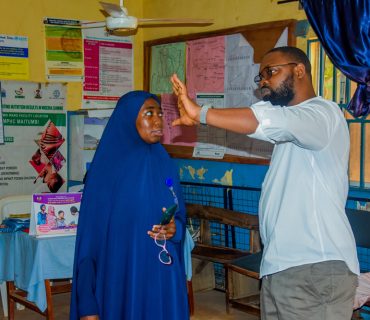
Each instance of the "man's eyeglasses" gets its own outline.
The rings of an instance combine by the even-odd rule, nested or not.
[[[263,79],[268,80],[278,71],[278,67],[288,66],[289,65],[293,65],[297,66],[299,64],[294,62],[290,62],[288,63],[270,66],[265,67],[256,77],[255,75],[254,82],[257,84],[259,84]]]

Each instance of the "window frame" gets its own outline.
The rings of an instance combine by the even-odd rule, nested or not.
[[[370,191],[370,165],[366,168],[366,157],[370,152],[370,145],[367,151],[366,149],[366,139],[368,135],[370,138],[370,117],[366,116],[354,118],[350,111],[347,110],[347,106],[353,93],[351,89],[352,84],[350,80],[343,75],[345,78],[343,93],[339,93],[339,102],[338,99],[338,73],[339,71],[333,64],[332,85],[331,97],[325,97],[325,83],[324,79],[326,58],[330,61],[325,52],[321,44],[317,38],[307,39],[307,54],[312,64],[312,70],[313,78],[317,81],[314,86],[317,95],[330,99],[336,102],[342,110],[346,118],[352,141],[355,137],[353,130],[358,134],[359,132],[359,150],[355,150],[356,155],[352,153],[355,151],[351,149],[349,168],[350,190],[366,191]],[[356,169],[357,162],[359,166],[358,171],[359,169],[358,178],[356,172],[351,177],[352,165]],[[312,47],[315,45],[319,45],[317,57],[313,57],[314,53]],[[318,62],[313,65],[312,61],[315,58]],[[355,127],[359,125],[359,129]]]

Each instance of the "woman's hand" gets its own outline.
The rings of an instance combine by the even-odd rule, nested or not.
[[[168,224],[164,225],[153,225],[152,230],[147,232],[150,237],[154,239],[156,238],[158,240],[162,240],[166,239],[166,240],[170,239],[175,235],[176,231],[176,226],[174,218],[172,218],[170,222]]]

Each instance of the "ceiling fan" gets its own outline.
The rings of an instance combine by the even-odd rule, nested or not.
[[[121,29],[126,30],[135,30],[139,26],[145,25],[166,24],[191,24],[208,25],[213,23],[213,20],[209,19],[190,19],[182,18],[184,19],[168,18],[139,18],[132,16],[128,16],[128,10],[123,5],[123,0],[120,0],[120,5],[99,1],[101,5],[105,12],[109,15],[106,19],[106,21],[92,22],[81,23],[82,28],[92,28],[105,26],[109,30],[117,30]]]

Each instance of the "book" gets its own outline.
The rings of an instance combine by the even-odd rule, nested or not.
[[[33,194],[32,199],[31,217],[29,234],[34,235],[38,237],[43,236],[52,236],[75,235],[77,230],[79,213],[82,193],[79,192],[75,193],[51,193]]]

